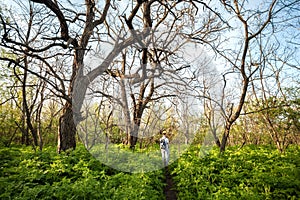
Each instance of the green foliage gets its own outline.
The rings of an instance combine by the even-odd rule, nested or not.
[[[141,149],[137,148],[134,150],[130,149],[128,145],[122,145],[111,144],[106,148],[104,144],[99,144],[91,148],[90,151],[92,155],[103,163],[113,167],[121,171],[135,173],[142,173],[157,170],[163,168],[161,157],[161,153],[158,145],[154,145],[146,149]]]
[[[21,137],[21,134],[18,128],[16,123],[21,120],[21,114],[20,110],[16,109],[12,104],[6,103],[8,104],[0,105],[0,145],[9,146],[15,138],[16,139],[17,139]],[[1,94],[1,90],[0,92]],[[1,97],[0,99],[1,101]]]
[[[263,99],[248,99],[249,102],[246,103],[244,107],[244,112],[249,114],[241,116],[234,126],[231,132],[232,141],[235,144],[240,144],[244,142],[248,144],[267,144],[274,143],[277,147],[279,151],[283,151],[291,144],[299,144],[300,136],[300,120],[299,122],[300,114],[299,110],[300,108],[300,101],[299,96],[300,92],[299,88],[288,88],[283,90],[286,96],[273,96]]]
[[[34,152],[29,148],[4,148],[0,149],[1,162],[0,167],[0,199],[160,199],[163,195],[163,172],[159,171],[145,174],[128,174],[114,170],[102,164],[94,158],[86,151],[84,147],[80,146],[76,150],[69,153],[56,154],[55,148],[45,148],[43,152]]]
[[[0,199],[164,199],[163,189],[165,185],[163,171],[159,170],[154,172],[132,174],[117,171],[102,164],[88,153],[82,145],[75,150],[68,153],[57,154],[55,147],[46,147],[43,152],[34,152],[30,147],[22,147],[0,148],[0,155],[1,159],[0,166]],[[300,199],[300,155],[299,146],[290,146],[283,155],[274,148],[269,146],[258,146],[250,145],[240,149],[231,146],[224,154],[220,155],[217,148],[213,149],[208,155],[203,157],[200,151],[200,146],[193,146],[176,162],[170,166],[171,173],[178,192],[179,199],[294,199]]]
[[[275,149],[268,147],[247,146],[240,150],[235,147],[229,148],[223,155],[219,155],[218,150],[214,149],[209,156],[199,158],[199,148],[194,147],[182,157],[172,166],[173,170],[174,179],[177,185],[180,199],[270,199],[300,199],[300,154],[299,147],[294,146],[288,149],[285,154],[281,154]]]
[[[0,62],[0,119],[0,145],[9,146],[13,140],[19,140],[21,134],[17,124],[21,120],[22,114],[21,110],[16,106],[15,101],[12,100],[12,97],[15,97],[17,103],[17,97],[19,97],[19,93],[16,90],[14,86],[17,78],[13,77],[13,69],[7,67],[5,62]],[[13,55],[4,50],[5,49],[0,48],[0,57],[4,56],[14,60],[15,55]],[[1,31],[1,25],[0,28]],[[0,11],[1,14],[1,9]],[[1,4],[0,7],[1,8]]]

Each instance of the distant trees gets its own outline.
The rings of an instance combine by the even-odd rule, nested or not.
[[[232,137],[230,139],[233,144],[239,144],[243,143],[254,144],[274,144],[280,152],[284,152],[290,144],[299,144],[300,134],[299,130],[300,126],[299,115],[299,97],[297,97],[299,91],[291,90],[289,89],[288,91],[284,91],[289,95],[285,99],[281,97],[277,97],[273,96],[266,99],[249,99],[245,105],[243,111],[241,115],[241,119],[235,124]]]

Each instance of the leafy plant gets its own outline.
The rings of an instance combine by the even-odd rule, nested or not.
[[[240,150],[235,147],[231,147],[223,154],[219,156],[218,149],[214,149],[208,156],[201,158],[198,156],[199,148],[195,147],[191,149],[172,166],[174,178],[179,194],[179,199],[298,199],[300,196],[300,157],[299,148],[296,146],[289,148],[285,154],[280,154],[276,149],[266,146],[247,146]]]
[[[56,154],[54,147],[45,148],[43,152],[34,152],[30,147],[14,148],[4,148],[0,149],[1,162],[0,166],[1,170],[0,185],[0,199],[113,199],[161,199],[163,196],[163,189],[164,185],[162,181],[163,177],[163,171],[151,172],[153,173],[130,174],[114,170],[102,164],[93,157],[83,146],[79,146],[76,150],[69,153]]]

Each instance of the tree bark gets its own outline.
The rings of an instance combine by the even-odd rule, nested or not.
[[[219,145],[219,148],[221,153],[225,152],[225,150],[228,139],[230,133],[231,125],[233,124],[227,123],[225,127],[225,129],[222,137],[221,144],[219,140],[220,147]]]
[[[132,131],[130,133],[130,140],[129,144],[130,142],[130,147],[131,149],[135,149],[135,145],[136,147],[138,137],[139,125],[137,125],[135,124]]]
[[[213,136],[216,144],[219,148],[221,147],[221,143],[217,135],[215,127],[212,131]]]
[[[68,149],[75,149],[76,147],[76,127],[73,116],[72,104],[68,102],[64,105],[63,114],[60,118],[59,121],[58,140],[58,145],[57,150],[59,154],[61,151],[65,151]]]

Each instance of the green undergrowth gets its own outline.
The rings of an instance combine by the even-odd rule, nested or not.
[[[76,150],[68,153],[57,154],[54,147],[45,148],[42,152],[34,152],[30,147],[22,147],[0,148],[0,155],[1,159],[0,168],[0,199],[162,199],[164,183],[163,180],[163,171],[161,170],[149,173],[142,173],[132,174],[118,171],[104,165],[94,158],[83,146],[79,146]]]
[[[163,168],[163,164],[159,145],[152,145],[145,148],[135,148],[134,150],[130,149],[128,145],[118,144],[109,144],[106,148],[105,144],[98,144],[89,149],[89,151],[99,161],[120,171],[134,173],[147,173],[153,171],[159,170],[159,169]],[[170,159],[169,157],[171,163],[177,160],[178,158],[188,147],[187,145],[177,145],[173,144],[170,148]]]
[[[67,153],[57,154],[54,147],[45,148],[42,152],[35,152],[29,147],[22,147],[0,148],[0,199],[126,199],[165,199],[163,191],[165,184],[164,170],[145,173],[138,173],[134,174],[118,171],[103,164],[93,157],[81,144],[76,150]],[[224,154],[220,155],[218,149],[213,148],[205,157],[198,146],[193,146],[169,167],[179,199],[255,199],[300,199],[300,152],[298,146],[290,146],[285,154],[281,154],[274,148],[267,146],[246,146],[241,149],[234,147],[228,148]]]
[[[179,199],[243,199],[247,200],[258,199],[300,199],[300,155],[299,146],[291,146],[284,154],[280,154],[276,149],[264,146],[246,146],[241,149],[234,147],[228,148],[224,154],[220,155],[218,149],[212,149],[208,155],[204,157],[199,157],[200,147],[193,147],[186,153],[175,163],[171,167],[173,178],[177,188]]]

